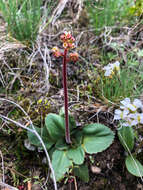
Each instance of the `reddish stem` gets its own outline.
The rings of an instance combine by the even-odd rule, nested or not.
[[[66,66],[67,62],[67,54],[68,50],[66,49],[64,50],[63,63],[63,79],[64,95],[64,99],[65,115],[65,135],[66,143],[71,144],[70,135],[69,123],[68,108],[68,97],[67,82],[67,70]]]

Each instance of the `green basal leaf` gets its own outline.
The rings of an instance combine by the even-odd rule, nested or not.
[[[68,110],[69,116],[69,122],[70,130],[73,130],[71,129],[76,128],[76,123],[73,117]],[[59,115],[64,118],[65,118],[65,111],[63,106],[60,110]]]
[[[39,140],[35,134],[29,131],[27,131],[28,138],[31,144],[35,145],[36,146],[41,146],[41,144]],[[35,127],[35,129],[38,133],[41,137],[41,128]],[[30,128],[31,128],[31,127],[30,126]]]
[[[89,173],[87,165],[84,164],[79,166],[74,167],[73,171],[74,175],[78,177],[82,180],[87,183],[89,180]]]
[[[50,138],[48,134],[49,133],[43,132],[45,131],[44,128],[41,128],[35,127],[36,130],[41,137],[48,151],[48,149],[50,149],[53,144],[53,143]],[[28,138],[31,144],[32,144],[41,148],[43,148],[39,140],[35,134],[29,131],[27,131]]]
[[[64,174],[69,171],[69,167],[73,166],[72,165],[72,161],[67,157],[67,152],[65,151],[55,150],[52,155],[52,164],[55,174],[56,180],[59,181],[63,178],[64,178]]]
[[[142,177],[143,175],[143,166],[136,158],[129,156],[127,158],[126,156],[126,161],[125,162],[127,170],[133,175],[138,177]]]
[[[76,128],[76,123],[74,119],[70,114],[69,116],[69,126],[71,130],[74,128]]]
[[[74,163],[79,165],[83,163],[84,162],[84,158],[85,154],[84,149],[80,146],[76,148],[71,148],[67,151],[67,155],[69,159],[71,159]]]
[[[77,147],[81,145],[82,143],[83,136],[82,131],[79,131],[76,129],[71,132],[71,136],[72,142],[74,147]]]
[[[56,149],[53,145],[48,151],[48,152],[50,159],[51,160],[52,160],[52,156],[53,154],[56,150]],[[44,159],[44,164],[46,164],[47,163],[48,165],[47,157],[45,161]]]
[[[52,160],[52,156],[56,149],[55,146],[52,146],[48,151],[51,161]]]
[[[53,140],[51,141],[57,142],[58,139],[64,137],[65,133],[65,129],[64,118],[56,114],[54,114],[50,113],[50,115],[49,113],[45,119],[45,124],[50,137]]]
[[[65,138],[61,138],[63,139],[59,139],[55,145],[55,148],[59,150],[67,150],[69,147],[70,146],[66,143]]]
[[[123,127],[118,130],[118,135],[120,142],[126,151],[129,152],[129,150],[132,151],[134,147],[134,140],[135,136],[134,133],[133,128],[129,127]]]
[[[114,133],[107,127],[101,124],[95,123],[96,124],[91,124],[84,127],[83,130],[83,143],[82,145],[86,152],[90,154],[100,152],[104,150],[109,147],[112,143],[114,138]]]
[[[46,127],[47,126],[44,126],[42,132],[42,138],[45,145],[47,149],[50,149],[51,147],[54,143],[55,142],[51,140],[53,139],[51,139]]]

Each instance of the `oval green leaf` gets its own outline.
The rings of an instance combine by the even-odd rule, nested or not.
[[[143,175],[143,166],[136,158],[129,156],[125,159],[127,160],[125,162],[127,170],[133,175],[138,177],[142,177]]]
[[[71,159],[74,163],[79,165],[83,163],[84,162],[84,158],[85,154],[84,149],[80,146],[76,148],[71,148],[67,151],[67,155],[69,159]]]
[[[50,115],[49,113],[45,119],[45,122],[46,128],[48,132],[51,139],[55,142],[60,138],[64,136],[65,134],[65,127],[64,118],[56,114],[54,114],[50,113]]]
[[[32,144],[36,146],[39,146],[40,148],[41,144],[39,140],[35,134],[29,131],[27,131],[27,135],[30,142]],[[41,132],[41,128],[35,127],[35,129],[38,133],[40,136]],[[30,128],[32,128],[31,126]]]
[[[41,128],[35,127],[36,130],[41,137],[48,151],[48,149],[50,149],[53,144],[54,144],[51,140],[46,130],[44,129],[46,128]],[[39,140],[35,134],[29,131],[27,133],[29,141],[30,141],[30,143],[41,148],[43,148]]]
[[[78,177],[82,180],[87,183],[89,180],[89,173],[87,165],[83,164],[84,165],[76,166],[74,167],[73,171],[74,175]]]
[[[134,132],[132,128],[127,126],[128,127],[123,127],[118,130],[118,135],[120,142],[126,151],[129,152],[129,150],[132,151],[134,147],[134,136],[135,138]]]
[[[53,152],[52,157],[52,165],[55,173],[56,181],[59,181],[64,178],[64,174],[69,171],[69,167],[73,166],[72,165],[72,161],[67,157],[66,151],[63,151],[57,150]]]
[[[109,147],[112,143],[114,138],[114,134],[109,128],[104,125],[96,123],[95,124],[91,124],[84,127],[83,130],[84,137],[83,138],[83,143],[82,145],[86,152],[90,154],[97,153],[102,151]]]
[[[58,140],[57,141],[55,145],[55,148],[59,150],[65,150],[69,149],[70,146],[66,143],[65,138],[62,138]]]

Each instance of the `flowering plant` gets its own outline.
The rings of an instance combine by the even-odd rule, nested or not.
[[[52,162],[53,167],[55,172],[57,182],[62,179],[63,179],[66,173],[72,177],[72,175],[77,176],[87,182],[89,177],[88,172],[88,168],[84,162],[86,153],[91,154],[103,151],[110,146],[113,141],[114,137],[114,133],[110,129],[104,125],[97,123],[86,125],[81,128],[81,127],[76,126],[76,123],[74,119],[68,111],[68,101],[67,78],[67,69],[66,71],[68,61],[73,61],[73,62],[77,61],[78,57],[78,53],[70,53],[68,56],[68,51],[75,47],[74,43],[75,39],[72,36],[70,32],[64,32],[64,34],[60,37],[63,44],[64,52],[60,51],[59,48],[55,47],[52,49],[54,57],[63,57],[63,77],[64,99],[64,109],[61,109],[59,115],[50,113],[46,116],[45,121],[45,126],[42,128],[35,127],[37,131],[43,140],[48,151],[51,156]],[[35,136],[30,132],[28,132],[28,136],[30,143],[39,147],[42,148],[41,145],[36,136]]]
[[[115,62],[110,63],[103,67],[98,66],[95,71],[97,72],[89,76],[91,82],[92,83],[88,85],[89,87],[89,94],[90,92],[92,96],[96,94],[99,98],[103,100],[107,103],[118,103],[123,99],[127,97],[133,96],[138,96],[141,90],[140,91],[140,86],[134,84],[136,80],[142,81],[141,77],[140,76],[135,70],[131,68],[127,68],[126,66],[123,67],[119,61],[115,61]]]
[[[134,175],[139,177],[143,176],[143,167],[140,162],[136,159],[136,154],[131,153],[132,150],[133,152],[135,141],[135,137],[137,137],[133,127],[139,126],[143,124],[143,115],[142,110],[143,112],[143,106],[142,102],[138,99],[134,99],[134,101],[131,101],[130,98],[126,98],[120,102],[121,104],[120,109],[116,109],[115,111],[114,120],[119,120],[120,122],[120,127],[118,130],[118,136],[121,143],[128,154],[125,161],[126,166],[129,172]]]
[[[75,39],[71,34],[71,32],[69,32],[65,31],[64,34],[61,35],[60,38],[63,44],[64,52],[64,53],[61,52],[58,47],[53,47],[52,52],[53,50],[53,54],[56,58],[57,57],[63,56],[63,79],[64,95],[65,111],[65,125],[66,127],[65,132],[66,142],[70,144],[71,142],[70,137],[69,126],[68,109],[68,100],[67,83],[67,70],[66,66],[67,62],[71,61],[76,62],[78,59],[78,55],[75,51],[75,53],[70,53],[68,57],[67,55],[68,51],[74,48],[75,46],[74,41],[75,43]]]

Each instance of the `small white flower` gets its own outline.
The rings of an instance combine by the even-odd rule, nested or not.
[[[110,62],[107,66],[106,66],[102,69],[105,70],[104,76],[110,77],[113,73],[114,75],[114,70],[117,71],[121,70],[120,69],[120,65],[119,61],[115,61],[117,62],[111,64]]]
[[[134,112],[138,109],[136,108],[139,108],[140,104],[140,101],[137,99],[134,100],[133,105],[131,102],[130,98],[125,98],[122,102],[121,100],[121,104],[124,106],[120,106],[121,109],[125,109],[125,108],[130,110],[130,111]]]
[[[121,118],[122,111],[118,109],[115,110],[114,120],[120,120]]]
[[[134,123],[134,125],[141,124],[143,124],[143,113],[134,113],[136,114],[131,114],[128,116],[132,119],[132,123]]]
[[[112,70],[106,70],[105,74],[103,75],[108,77],[112,75]]]
[[[127,107],[127,108],[133,112],[134,112],[138,109],[132,104],[128,104]]]
[[[121,119],[126,120],[126,119],[128,116],[129,110],[126,109],[122,111],[118,109],[115,110],[114,120],[120,120]]]
[[[116,63],[111,64],[112,69],[118,71],[120,70],[120,62],[118,61],[114,62]]]
[[[131,102],[130,98],[126,98],[123,100],[119,102],[122,104],[126,107],[126,105],[131,103]]]
[[[133,105],[137,108],[143,108],[143,104],[142,103],[139,99],[135,99],[133,102]]]
[[[104,76],[108,76],[108,78],[111,74],[112,76],[113,70],[111,66],[111,64],[109,64],[102,69],[105,70]]]

